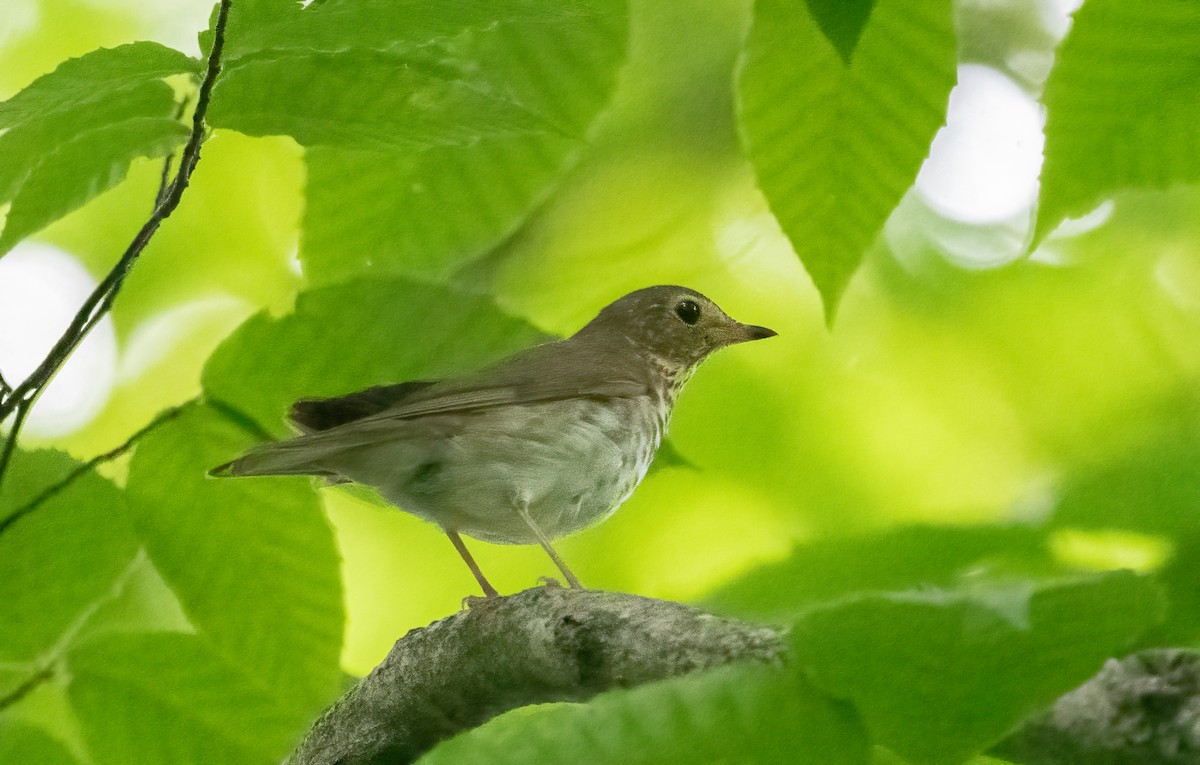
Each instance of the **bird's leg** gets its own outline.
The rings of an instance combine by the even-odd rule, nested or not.
[[[478,565],[469,552],[457,531],[445,530],[445,532],[454,546],[461,556],[477,580],[487,598],[498,597],[498,593],[486,579]]]
[[[565,577],[570,587],[578,589],[584,589],[579,581],[552,547],[549,540],[532,519],[525,503],[517,503],[517,509],[522,518],[538,539],[540,544]]]

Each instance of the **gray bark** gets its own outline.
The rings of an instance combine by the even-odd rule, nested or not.
[[[1200,765],[1200,653],[1175,649],[1144,651],[1121,660],[1110,659],[1100,673],[1080,687],[1060,697],[1051,708],[1025,723],[995,750],[997,754],[1027,765]]]
[[[614,593],[543,587],[496,599],[473,599],[470,608],[403,636],[383,662],[323,714],[288,761],[293,765],[340,765],[411,762],[442,739],[480,724],[498,714],[523,705],[556,701],[582,701],[611,688],[629,687],[735,661],[781,663],[785,648],[784,631],[711,615],[678,603]]]

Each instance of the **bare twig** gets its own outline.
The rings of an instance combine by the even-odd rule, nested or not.
[[[24,423],[32,407],[33,397],[24,401],[18,401],[15,408],[16,413],[11,425],[10,431],[5,440],[3,447],[0,447],[0,482],[1,482],[15,449],[17,435]],[[12,398],[17,397],[13,393]]]
[[[86,336],[110,309],[130,270],[161,224],[176,208],[197,164],[205,134],[204,121],[214,85],[221,70],[221,57],[231,0],[221,0],[214,28],[213,44],[208,58],[206,71],[198,92],[191,133],[181,156],[177,174],[150,217],[137,233],[118,261],[79,309],[71,323],[36,369],[0,402],[0,422],[32,403]],[[11,453],[19,433],[22,417],[19,413],[11,426],[4,452]],[[0,482],[3,478],[5,464],[0,462]]]
[[[170,152],[164,159],[161,171],[158,190],[155,197],[154,206],[155,209],[162,205],[170,189],[170,185],[171,179],[170,172],[174,158],[174,154]],[[181,120],[187,108],[188,100],[186,97],[181,99],[177,105],[174,116],[175,121]]]
[[[20,519],[33,511],[99,465],[117,458],[133,447],[138,441],[163,424],[174,419],[186,408],[194,403],[196,398],[187,402],[162,410],[146,425],[134,433],[122,444],[79,465],[56,483],[49,486],[33,499],[4,518],[0,520],[0,536]]]

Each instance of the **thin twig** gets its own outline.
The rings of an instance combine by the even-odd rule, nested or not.
[[[2,373],[0,373],[0,399],[1,399],[12,391],[11,387],[4,378]]]
[[[99,465],[112,460],[126,453],[140,440],[163,424],[176,418],[186,408],[196,403],[197,399],[193,399],[184,403],[162,410],[147,424],[133,434],[122,444],[77,466],[56,483],[48,487],[32,500],[22,506],[0,521],[0,535],[21,518],[33,511]]]
[[[174,157],[174,153],[169,153],[164,159],[160,177],[158,190],[155,197],[154,206],[155,209],[162,205],[170,188],[171,177],[170,172]],[[181,120],[187,108],[188,100],[185,96],[178,103],[175,110],[174,119],[177,121]]]
[[[24,423],[32,407],[33,398],[18,402],[15,415],[10,430],[0,451],[0,481],[1,483],[15,449],[18,434]]]
[[[231,0],[221,0],[214,28],[213,44],[208,59],[206,71],[198,92],[191,133],[181,156],[177,172],[165,195],[114,266],[81,306],[70,324],[38,367],[0,403],[0,423],[28,402],[32,403],[82,341],[109,310],[130,270],[161,224],[176,208],[197,164],[205,134],[204,120],[216,80],[221,70],[221,57]],[[13,423],[5,450],[10,451],[15,443],[23,417],[19,416]],[[0,482],[3,478],[5,464],[0,463]]]
[[[0,711],[12,706],[21,700],[40,685],[54,678],[54,668],[52,664],[48,664],[37,671],[9,693],[0,698]]]

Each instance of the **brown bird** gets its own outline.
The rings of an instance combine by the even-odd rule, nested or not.
[[[393,505],[439,526],[447,534],[488,597],[497,595],[466,548],[459,534],[501,544],[541,544],[573,588],[581,584],[552,547],[551,540],[605,520],[629,497],[646,473],[666,431],[676,396],[702,360],[724,346],[776,335],[768,328],[738,323],[702,294],[680,286],[657,286],[635,291],[612,303],[570,338],[535,346],[463,377],[379,386],[336,398],[298,401],[290,418],[304,433],[290,440],[265,444],[212,471],[217,476],[314,475],[336,482],[353,481],[374,487]]]

